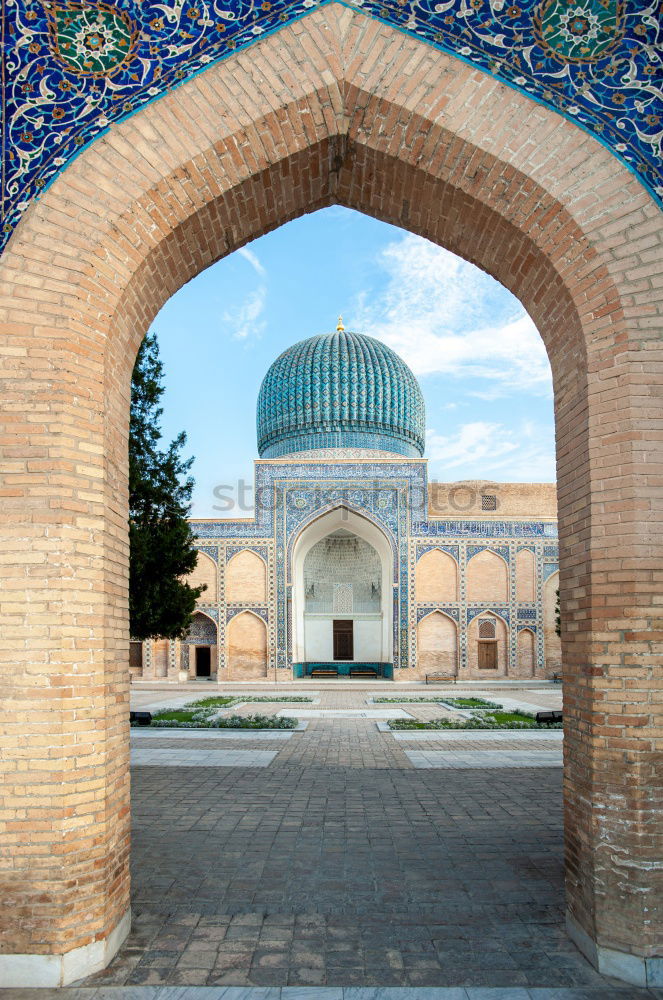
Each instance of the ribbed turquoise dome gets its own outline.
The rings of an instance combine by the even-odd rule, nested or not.
[[[327,448],[364,448],[390,452],[412,457],[421,456],[424,450],[425,414],[422,393],[412,372],[393,350],[371,337],[339,329],[334,333],[315,336],[297,343],[281,354],[270,367],[261,385],[257,408],[258,451],[261,457],[269,458],[295,452]]]

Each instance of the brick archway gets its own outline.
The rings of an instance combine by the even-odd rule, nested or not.
[[[555,390],[563,605],[568,624],[564,651],[566,716],[565,784],[568,905],[573,936],[599,967],[639,982],[655,967],[654,861],[655,779],[651,610],[653,593],[654,443],[646,438],[653,419],[653,283],[656,272],[657,209],[637,180],[594,140],[566,121],[484,74],[340,5],[330,5],[207,71],[94,141],[26,213],[2,260],[1,412],[4,452],[3,641],[10,720],[2,748],[8,771],[7,824],[1,835],[13,867],[2,870],[1,967],[6,981],[28,984],[66,982],[107,963],[128,929],[128,693],[126,443],[131,368],[139,342],[162,303],[200,270],[244,243],[303,213],[338,202],[423,235],[488,270],[520,298],[539,328],[551,360]]]

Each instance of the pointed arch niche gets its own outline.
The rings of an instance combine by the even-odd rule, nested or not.
[[[504,559],[496,553],[490,550],[484,550],[471,557],[467,564],[466,571],[466,590],[468,602],[506,602],[508,598],[508,566]]]
[[[508,669],[508,654],[507,627],[505,621],[495,613],[488,611],[473,618],[467,629],[467,642],[468,668],[470,675],[487,679],[498,676],[506,676]]]
[[[562,655],[561,640],[556,631],[556,619],[557,591],[559,587],[559,572],[557,571],[550,576],[544,583],[543,592],[544,651],[545,661],[545,673],[547,677],[555,673],[562,673]]]
[[[517,661],[516,668],[517,676],[525,679],[533,677],[535,673],[536,661],[536,642],[534,632],[528,628],[523,628],[518,631],[517,640]]]
[[[236,615],[230,620],[226,630],[227,680],[245,680],[266,678],[268,671],[268,650],[267,627],[262,618],[251,611],[246,610]]]
[[[217,577],[217,565],[213,559],[205,553],[198,551],[197,564],[193,571],[187,576],[186,581],[191,587],[197,587],[204,584],[206,588],[200,596],[199,600],[204,604],[216,603],[218,598]]]
[[[267,599],[267,569],[264,560],[255,552],[249,549],[245,549],[232,556],[226,565],[225,598],[227,603],[247,602],[264,603]]]
[[[13,859],[1,900],[4,908],[25,906],[49,887],[36,919],[9,923],[0,958],[2,984],[25,986],[26,957],[47,963],[41,984],[57,986],[106,966],[128,932],[130,820],[126,711],[129,685],[127,459],[131,373],[140,342],[163,302],[204,267],[280,224],[324,206],[340,203],[416,233],[483,267],[518,296],[549,350],[555,394],[562,612],[576,593],[573,628],[564,632],[566,844],[568,927],[595,964],[645,979],[651,956],[661,955],[660,934],[642,902],[655,897],[659,852],[650,835],[659,798],[650,766],[654,702],[637,702],[624,677],[625,657],[651,671],[656,625],[657,580],[649,567],[661,517],[657,502],[661,442],[650,431],[662,374],[654,363],[660,338],[653,316],[659,260],[653,248],[661,233],[658,208],[635,177],[610,152],[571,121],[463,62],[341,4],[316,6],[310,14],[196,75],[91,141],[25,212],[0,261],[2,329],[0,425],[20,458],[3,472],[3,573],[22,580],[21,610],[4,617],[1,656],[14,703],[26,706],[2,748],[12,796],[35,797],[35,775],[53,791],[41,804],[38,867],[29,830],[0,829],[1,850]],[[90,726],[71,737],[71,680]],[[62,810],[76,796],[81,826],[63,839]],[[619,689],[614,712],[625,720],[605,731],[605,698]],[[68,455],[67,490],[58,488],[57,456]],[[51,737],[46,762],[34,736]],[[646,724],[629,725],[634,705]]]
[[[452,603],[458,601],[458,565],[455,559],[448,553],[435,547],[422,555],[417,562],[415,577],[415,597],[418,602],[427,603]]]
[[[198,610],[193,614],[188,634],[180,647],[180,658],[179,669],[187,672],[191,678],[216,677],[218,658],[218,627],[216,622],[203,611]]]
[[[369,519],[348,508],[341,506],[315,519],[303,529],[293,548],[291,578],[293,583],[292,614],[293,628],[292,663],[334,662],[334,621],[352,622],[353,635],[352,654],[348,662],[363,662],[391,664],[393,660],[392,617],[393,548],[385,533]],[[372,549],[376,554],[375,607],[367,610],[355,600],[353,589],[337,590],[337,598],[345,596],[346,604],[337,602],[327,610],[315,610],[309,593],[307,608],[306,575],[309,554],[325,539],[351,542],[353,537]],[[343,580],[331,580],[332,586],[343,587]]]
[[[417,670],[421,675],[438,672],[452,676],[456,676],[458,672],[458,640],[456,623],[447,615],[439,610],[435,610],[420,620],[417,626]]]

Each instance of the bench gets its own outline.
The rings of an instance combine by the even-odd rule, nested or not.
[[[553,710],[551,711],[540,711],[536,713],[535,717],[537,724],[546,724],[561,723],[563,720],[563,711]]]
[[[562,675],[559,673],[553,673],[550,679],[551,679],[553,683],[562,683]]]
[[[338,678],[338,670],[334,669],[314,668],[309,675],[313,678]]]
[[[437,672],[425,675],[425,684],[434,683],[438,683],[438,682],[454,684],[456,683],[456,676]]]
[[[361,677],[368,678],[377,679],[379,673],[373,668],[350,668],[349,673],[351,677]]]

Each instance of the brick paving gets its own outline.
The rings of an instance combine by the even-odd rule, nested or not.
[[[497,742],[484,734],[462,741],[444,733],[425,743],[380,732],[371,718],[311,718],[307,729],[286,739],[268,734],[225,734],[222,748],[216,734],[133,732],[133,746],[164,752],[186,751],[195,766],[133,767],[133,930],[111,967],[86,981],[88,986],[423,987],[508,987],[510,1000],[529,988],[584,988],[597,998],[609,995],[610,982],[597,974],[571,944],[565,933],[561,817],[561,767],[414,768],[406,753],[484,754],[484,759],[525,751],[522,737]],[[268,767],[204,766],[205,755],[220,750],[275,753]],[[367,692],[341,690],[319,694],[324,707],[366,707]],[[543,739],[528,742],[526,752],[543,757],[558,747]],[[242,712],[297,710],[296,704],[246,705]],[[619,996],[636,996],[613,984]]]

